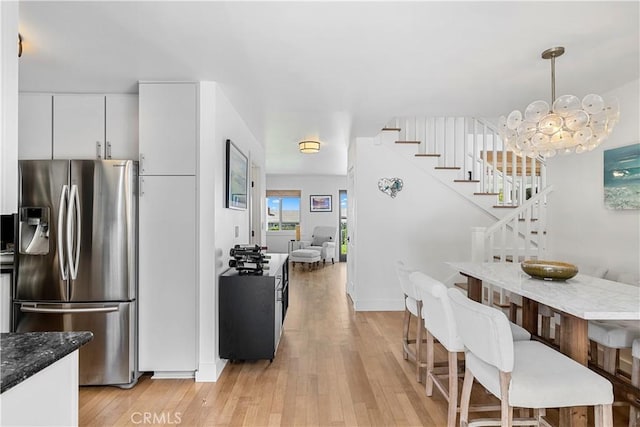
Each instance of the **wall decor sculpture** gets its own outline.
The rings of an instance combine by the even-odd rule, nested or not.
[[[379,190],[393,198],[395,198],[398,192],[402,190],[403,186],[403,181],[399,178],[380,178],[378,181],[378,186]]]
[[[625,209],[640,209],[640,143],[629,145],[604,151],[603,171],[604,179],[604,198],[605,206],[610,209],[620,210]]]

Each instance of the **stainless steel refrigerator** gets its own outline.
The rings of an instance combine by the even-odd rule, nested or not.
[[[15,253],[16,267],[13,314],[15,332],[92,330],[95,338],[80,349],[80,384],[132,386],[137,380],[137,312],[136,303],[137,279],[137,163],[129,160],[24,160],[19,162],[18,240]]]

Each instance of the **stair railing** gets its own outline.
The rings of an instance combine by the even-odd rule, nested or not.
[[[502,262],[509,261],[518,262],[524,259],[543,257],[546,251],[546,216],[547,195],[553,191],[553,186],[548,186],[527,200],[512,212],[489,227],[474,227],[472,234],[472,260],[478,262]]]
[[[536,194],[546,186],[546,168],[543,158],[516,157],[503,143],[494,124],[484,119],[472,117],[404,117],[391,120],[385,127],[398,130],[398,140],[420,142],[416,155],[436,154],[440,156],[438,162],[438,167],[460,167],[457,180],[469,180],[469,172],[471,172],[471,180],[478,181],[478,193],[496,195],[498,204],[509,206],[521,205],[527,198]]]

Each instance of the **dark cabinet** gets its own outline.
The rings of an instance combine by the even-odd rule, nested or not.
[[[288,306],[288,254],[270,254],[269,269],[262,275],[241,275],[234,269],[229,269],[219,277],[219,353],[221,358],[235,360],[274,359]]]

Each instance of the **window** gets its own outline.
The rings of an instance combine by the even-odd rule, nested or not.
[[[298,190],[267,190],[266,194],[267,212],[267,231],[282,231],[295,230],[296,226],[300,224],[300,204],[301,192]]]

